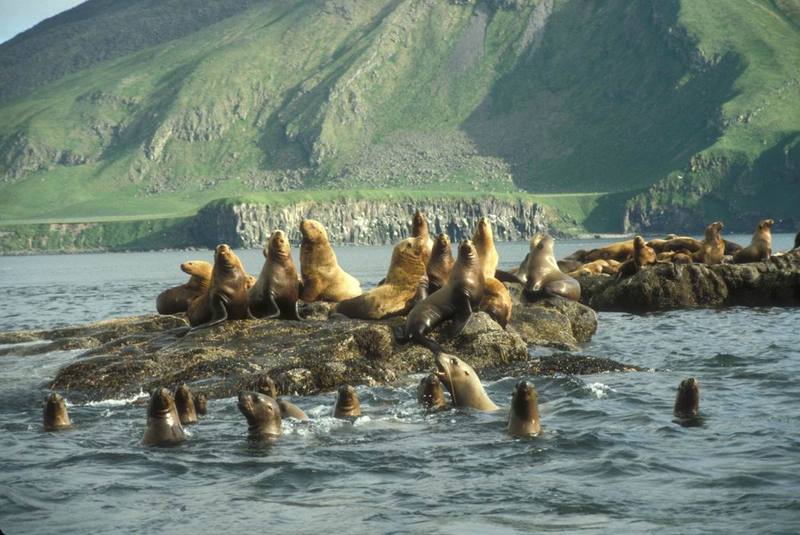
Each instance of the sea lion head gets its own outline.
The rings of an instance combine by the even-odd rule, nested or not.
[[[474,242],[485,242],[490,243],[493,239],[493,234],[491,226],[489,222],[486,217],[481,217],[477,224],[472,238]]]
[[[774,219],[764,219],[759,222],[757,226],[756,233],[770,234],[772,226],[774,225]]]
[[[718,221],[714,221],[706,227],[704,235],[707,240],[712,241],[716,240],[720,235],[720,233],[724,226],[722,222]]]
[[[417,389],[417,399],[420,404],[427,408],[443,408],[446,404],[444,393],[444,389],[442,383],[436,374],[431,373],[422,379]]]
[[[219,266],[225,269],[230,270],[241,267],[241,262],[231,248],[226,244],[219,244],[215,250],[215,266]]]
[[[210,279],[213,267],[210,263],[203,261],[198,260],[194,261],[188,261],[181,264],[180,269],[187,274],[205,279]]]
[[[537,234],[531,239],[530,246],[531,244],[530,252],[534,255],[552,255],[554,251],[554,245],[555,241],[553,237],[548,234]]]
[[[423,240],[419,237],[402,239],[395,247],[393,253],[392,264],[395,265],[395,257],[396,255],[399,262],[402,258],[405,262],[421,262],[423,257]]]
[[[462,240],[459,245],[458,254],[458,261],[463,264],[470,266],[476,264],[478,261],[478,255],[474,243],[470,240]]]
[[[291,249],[289,241],[285,233],[281,230],[275,230],[270,237],[268,244],[264,251],[265,258],[276,259],[284,259],[291,256]]]
[[[682,381],[678,387],[674,410],[675,416],[682,418],[692,418],[697,416],[699,409],[699,382],[694,378],[689,378]]]
[[[65,399],[57,393],[53,392],[45,398],[43,416],[44,428],[47,430],[55,430],[67,428],[71,426],[71,422],[67,411]]]
[[[452,255],[451,241],[447,234],[441,233],[436,236],[432,250],[431,257],[435,258],[441,255]]]
[[[428,225],[427,221],[424,215],[418,210],[416,210],[412,220],[412,226],[411,237],[427,237],[429,232]]]
[[[177,411],[174,398],[171,392],[166,388],[161,387],[155,389],[151,394],[147,413],[150,418],[165,418],[169,415],[177,416]]]
[[[333,417],[356,417],[361,415],[360,402],[355,388],[349,385],[342,385],[337,392],[337,397],[334,409]]]
[[[258,377],[255,386],[255,390],[260,393],[275,399],[277,398],[277,387],[275,382],[272,378],[267,375],[262,375]]]
[[[444,353],[435,354],[435,364],[437,369],[436,376],[453,396],[453,391],[454,385],[460,382],[477,380],[477,375],[473,368],[464,361],[454,355]]]
[[[174,395],[175,403],[182,425],[197,423],[198,419],[193,396],[188,386],[184,383],[183,383],[177,387]]]
[[[259,436],[276,437],[282,435],[281,422],[281,414],[280,409],[276,401],[271,397],[255,392],[240,392],[238,398],[238,407],[240,411],[245,417],[248,423],[250,434]]]
[[[196,413],[200,415],[205,415],[207,412],[207,397],[204,393],[199,393],[194,395],[194,402]]]
[[[512,409],[519,418],[526,420],[534,419],[538,420],[538,395],[533,385],[527,381],[521,381],[516,385],[511,404]]]
[[[646,243],[642,236],[641,236],[636,235],[634,239],[634,248],[635,250],[639,250],[643,249],[646,245]]]
[[[312,243],[327,242],[328,238],[326,230],[320,222],[312,219],[303,219],[300,224],[300,229],[302,236],[303,242],[311,244]]]

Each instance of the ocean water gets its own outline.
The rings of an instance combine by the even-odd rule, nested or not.
[[[357,388],[365,416],[352,423],[331,419],[333,393],[291,398],[312,417],[311,423],[284,422],[284,435],[273,445],[255,445],[246,441],[246,425],[233,398],[209,401],[209,414],[188,429],[190,439],[175,448],[145,448],[139,445],[147,422],[141,399],[111,400],[68,407],[76,428],[58,433],[41,431],[43,384],[81,352],[70,351],[28,356],[0,356],[0,528],[6,533],[232,532],[323,533],[336,529],[348,533],[527,533],[531,532],[798,533],[800,523],[800,310],[785,308],[734,308],[680,311],[643,315],[600,313],[598,333],[582,352],[643,366],[649,371],[530,379],[538,390],[543,432],[534,439],[512,439],[504,433],[506,411],[517,376],[484,382],[488,393],[504,410],[493,414],[457,410],[428,415],[416,406],[415,389],[420,376],[407,377],[390,386]],[[158,291],[185,279],[176,266],[186,259],[210,259],[210,251],[0,258],[0,294],[4,299],[0,330],[46,328],[152,311]],[[382,278],[388,262],[390,247],[338,247],[339,263],[369,286]],[[701,384],[701,426],[683,427],[672,420],[676,384],[692,375]],[[498,244],[502,266],[511,267],[525,255],[526,243]],[[257,274],[262,263],[260,251],[240,251],[249,272]],[[560,241],[558,257],[602,241]],[[775,250],[788,248],[793,236],[776,235]]]

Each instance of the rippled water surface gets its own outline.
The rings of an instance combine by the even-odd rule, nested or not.
[[[583,352],[641,365],[651,371],[533,379],[539,394],[543,434],[532,440],[511,439],[504,434],[504,415],[460,411],[426,414],[415,405],[414,390],[419,376],[409,377],[390,387],[358,388],[365,416],[352,423],[330,419],[333,393],[293,399],[313,417],[311,423],[284,422],[284,436],[272,446],[255,446],[245,440],[246,427],[233,399],[211,400],[208,415],[189,429],[189,440],[176,448],[141,448],[146,409],[134,399],[69,406],[76,429],[56,434],[41,431],[42,384],[79,352],[59,352],[30,357],[0,356],[0,528],[7,533],[219,532],[324,533],[336,529],[348,533],[414,532],[427,533],[524,533],[533,531],[724,532],[797,533],[800,527],[800,314],[797,309],[735,309],[682,311],[641,316],[602,312],[599,331]],[[154,295],[183,278],[176,265],[187,258],[209,258],[209,251],[36,257],[0,258],[0,289],[4,302],[0,329],[40,328],[152,311]],[[383,276],[391,248],[339,248],[340,263],[357,277],[372,284]],[[702,426],[685,428],[671,421],[676,384],[690,375],[701,381]],[[485,383],[490,396],[506,407],[517,376]],[[523,257],[527,244],[503,244],[499,248],[505,267]],[[240,253],[251,273],[260,270],[260,251]],[[587,244],[574,241],[559,244],[559,256]],[[778,236],[774,248],[786,247],[791,237]]]

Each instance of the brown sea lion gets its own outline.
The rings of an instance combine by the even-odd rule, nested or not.
[[[192,331],[213,326],[228,320],[236,320],[247,319],[251,317],[248,308],[247,274],[240,260],[227,244],[217,245],[210,286],[206,294],[194,300],[189,307],[188,315]]]
[[[771,228],[775,222],[771,219],[764,219],[758,223],[750,245],[737,252],[733,257],[733,263],[744,263],[765,261],[772,255],[772,245]]]
[[[700,250],[702,246],[702,242],[694,238],[684,236],[668,235],[666,242],[662,247],[662,252],[667,251],[681,251],[685,250],[694,253]]]
[[[67,412],[66,403],[65,399],[57,393],[51,392],[45,399],[43,413],[43,426],[46,431],[54,431],[66,429],[72,427],[72,423]]]
[[[526,280],[523,295],[528,301],[536,300],[547,297],[562,297],[576,301],[580,299],[581,286],[574,278],[560,271],[554,257],[554,239],[547,234],[531,240]]]
[[[195,406],[196,414],[201,415],[207,415],[207,404],[208,400],[206,395],[202,393],[199,393],[194,395],[193,401]]]
[[[245,417],[248,423],[248,437],[252,440],[274,440],[281,436],[282,432],[282,421],[280,408],[274,399],[266,395],[255,392],[240,392],[238,396],[238,407],[240,411]]]
[[[579,268],[573,271],[568,272],[567,274],[573,277],[588,276],[597,276],[604,273],[609,267],[608,261],[600,259],[602,260],[596,260],[583,265]]]
[[[177,314],[187,311],[191,302],[198,297],[206,293],[210,283],[212,270],[213,266],[209,263],[204,261],[189,261],[181,264],[180,269],[189,275],[190,279],[187,283],[167,289],[159,294],[156,301],[156,306],[158,314]]]
[[[478,376],[471,366],[456,356],[443,353],[437,353],[434,358],[437,369],[437,376],[451,394],[453,406],[461,408],[467,407],[482,411],[494,411],[500,409],[489,397],[482,385]]]
[[[449,319],[454,320],[451,331],[454,336],[460,333],[473,311],[480,303],[483,297],[484,285],[483,275],[477,253],[471,241],[465,239],[459,246],[458,256],[447,283],[439,290],[417,302],[408,314],[405,324],[394,328],[396,342],[401,343],[412,340],[438,353],[441,349],[437,343],[425,336],[441,323]]]
[[[417,389],[417,399],[420,405],[429,410],[444,410],[447,406],[447,402],[444,395],[444,388],[442,383],[436,374],[431,373],[423,378],[420,382]]]
[[[700,250],[694,253],[693,260],[708,265],[715,265],[721,263],[726,249],[725,244],[721,236],[721,231],[724,227],[722,222],[716,221],[707,226],[704,233],[704,238]]]
[[[274,399],[277,399],[277,386],[274,380],[266,374],[263,374],[257,377],[254,388],[256,392],[266,395]]]
[[[399,242],[394,248],[388,273],[382,284],[358,296],[341,301],[336,306],[335,311],[351,318],[376,320],[407,313],[413,304],[420,282],[425,276],[426,270],[423,238],[406,238]]]
[[[618,273],[618,277],[622,278],[631,276],[648,266],[656,263],[657,256],[654,250],[650,248],[641,236],[634,237],[634,252],[632,258],[623,263],[620,267]]]
[[[674,264],[684,264],[684,265],[693,263],[693,258],[691,254],[687,252],[679,251],[673,254],[670,261]]]
[[[334,418],[348,419],[358,417],[362,415],[360,403],[356,390],[351,385],[343,385],[338,389],[336,401],[332,413]]]
[[[263,251],[265,262],[257,282],[248,292],[248,304],[250,312],[256,317],[279,318],[294,320],[301,320],[297,308],[300,291],[300,284],[292,257],[290,244],[284,232],[276,229],[272,234],[267,245]]]
[[[478,307],[479,310],[485,312],[502,327],[505,328],[511,318],[513,305],[511,296],[508,290],[503,283],[492,277],[485,280],[483,296]]]
[[[540,420],[538,408],[538,396],[534,386],[526,381],[522,381],[517,384],[513,395],[508,419],[507,432],[513,436],[520,437],[524,437],[537,435],[540,431]]]
[[[168,446],[175,445],[185,440],[185,435],[177,410],[173,396],[167,388],[157,388],[152,392],[148,408],[148,421],[142,444],[146,446]]]
[[[282,419],[293,418],[302,421],[308,421],[309,419],[306,413],[296,405],[285,399],[281,398],[277,400]]]
[[[725,246],[724,255],[728,256],[732,256],[737,252],[742,249],[742,246],[736,243],[722,239]]]
[[[198,419],[193,395],[188,386],[184,383],[177,387],[174,394],[175,403],[178,413],[181,425],[185,426],[198,423]]]
[[[362,293],[360,283],[338,265],[336,256],[329,242],[326,230],[321,223],[307,218],[300,223],[300,229],[302,236],[300,251],[302,282],[301,299],[307,303],[318,301],[337,302],[357,296]]]
[[[427,263],[426,272],[428,279],[428,293],[433,293],[446,284],[455,261],[452,255],[451,242],[448,236],[444,233],[440,233],[435,240],[430,257]]]
[[[480,261],[484,279],[494,278],[499,261],[499,257],[494,243],[491,225],[485,217],[481,217],[472,235],[472,242],[474,245]]]
[[[688,419],[697,417],[699,410],[699,382],[694,378],[689,378],[682,381],[678,388],[674,408],[674,415],[679,418],[683,418]]]
[[[597,262],[609,262],[606,260],[599,260],[587,263],[587,264],[574,260],[568,259],[560,259],[562,260],[557,260],[557,264],[560,270],[565,273],[569,274],[574,271],[578,271],[579,270],[586,265],[591,265]],[[527,254],[525,258],[528,258]]]
[[[623,262],[627,260],[633,255],[634,249],[634,240],[624,240],[626,241],[616,242],[590,251],[584,256],[583,261],[587,263],[592,261],[601,259],[606,260],[611,259]]]
[[[417,209],[412,219],[411,232],[410,236],[413,238],[420,238],[422,242],[422,252],[423,258],[426,263],[431,256],[434,244],[434,240],[430,236],[428,223],[426,217]]]

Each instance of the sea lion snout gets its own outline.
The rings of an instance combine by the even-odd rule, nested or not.
[[[174,406],[174,399],[171,393],[167,388],[160,387],[153,390],[151,394],[149,406],[148,414],[152,416],[160,415],[165,413],[171,411]]]

